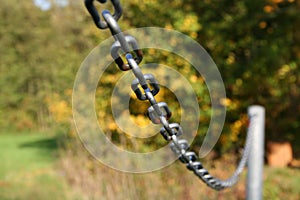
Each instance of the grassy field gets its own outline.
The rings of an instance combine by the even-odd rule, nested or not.
[[[16,199],[67,199],[67,188],[61,172],[55,169],[58,158],[57,157],[57,144],[54,136],[42,134],[21,133],[19,134],[0,134],[0,198],[1,200]]]
[[[78,148],[76,152],[58,150],[55,136],[44,134],[20,133],[22,134],[0,134],[0,200],[22,200],[33,199],[37,200],[92,199],[105,199],[109,200],[140,199],[148,200],[157,199],[172,199],[177,200],[186,199],[190,200],[197,199],[222,199],[226,200],[245,199],[245,195],[246,171],[244,171],[238,184],[234,187],[221,192],[216,192],[208,188],[191,173],[187,171],[181,163],[177,162],[170,166],[161,170],[155,172],[144,174],[128,174],[116,171],[100,164],[90,157],[84,149]],[[296,169],[286,168],[280,169],[265,167],[264,174],[264,199],[281,200],[279,199],[292,200],[300,200],[300,170]],[[222,178],[228,177],[234,169],[234,162],[227,159],[215,161],[207,166],[215,175]],[[224,165],[229,166],[225,170]]]
[[[70,185],[82,194],[85,199],[96,199],[113,200],[129,200],[133,199],[146,200],[180,200],[184,199],[191,200],[244,200],[246,197],[246,188],[247,170],[244,170],[237,184],[232,187],[219,192],[213,190],[209,188],[190,172],[180,162],[176,162],[169,166],[154,172],[142,174],[131,174],[119,172],[101,164],[87,154],[87,152],[79,147],[72,151],[66,152],[61,166],[66,173],[66,177]],[[264,183],[263,194],[264,199],[269,200],[300,200],[300,172],[299,168],[272,168],[265,165],[263,179]],[[221,179],[225,179],[231,176],[236,166],[237,156],[226,154],[220,159],[216,160],[203,159],[203,163],[212,174]]]

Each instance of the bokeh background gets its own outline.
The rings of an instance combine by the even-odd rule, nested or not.
[[[0,199],[245,199],[246,170],[242,175],[240,182],[234,187],[218,193],[207,187],[180,163],[176,162],[170,166],[159,171],[145,174],[127,174],[108,168],[97,161],[83,148],[77,136],[72,117],[72,89],[76,74],[82,61],[95,46],[110,36],[109,30],[101,31],[96,28],[82,1],[52,0],[18,1],[14,0],[7,1],[1,0],[0,13],[0,190]],[[189,36],[201,44],[211,56],[218,67],[224,81],[227,97],[223,103],[227,108],[226,123],[220,139],[213,151],[202,161],[214,175],[224,179],[232,173],[240,157],[244,142],[247,123],[247,108],[254,103],[266,107],[266,126],[264,186],[264,199],[299,199],[300,193],[300,103],[300,0],[246,0],[242,1],[216,0],[189,0],[159,1],[155,0],[143,1],[121,1],[124,11],[119,23],[123,31],[132,28],[155,26],[179,31]],[[99,121],[105,122],[107,135],[116,145],[129,150],[147,152],[158,148],[167,143],[161,137],[154,137],[147,139],[135,139],[123,133],[117,126],[111,114],[110,98],[114,84],[122,74],[113,63],[108,69],[102,79],[96,95],[96,111]],[[144,64],[154,62],[170,66],[185,76],[197,93],[201,115],[198,133],[192,145],[193,149],[197,151],[202,143],[209,123],[211,112],[209,95],[203,78],[184,60],[174,54],[155,49],[144,49]],[[142,126],[150,123],[144,114],[149,105],[139,101],[132,94],[129,106],[132,121]],[[157,98],[168,103],[173,112],[174,122],[181,118],[180,107],[172,91],[164,87]],[[104,8],[112,10],[110,3],[103,5],[96,3],[99,10]]]

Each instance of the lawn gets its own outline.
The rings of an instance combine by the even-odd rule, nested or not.
[[[27,133],[12,134],[4,133],[6,134],[0,133],[0,140],[0,200],[11,199],[66,199],[66,185],[61,172],[55,169],[55,166],[57,162],[57,145],[55,137],[49,134]]]
[[[246,171],[244,171],[238,184],[232,188],[226,190],[219,193],[209,189],[191,173],[184,168],[180,163],[175,163],[171,166],[156,172],[139,175],[125,174],[108,168],[95,163],[91,169],[90,163],[95,161],[89,157],[67,154],[63,157],[58,156],[58,148],[55,135],[36,133],[4,134],[0,134],[0,200],[23,200],[32,199],[36,200],[69,199],[80,199],[92,197],[104,199],[116,199],[111,197],[116,195],[120,199],[159,199],[153,197],[160,197],[160,199],[181,199],[187,196],[191,199],[205,199],[203,195],[208,199],[244,199],[245,195]],[[271,168],[266,166],[264,172],[264,199],[275,199],[298,200],[300,196],[300,169],[283,168],[281,169]],[[228,173],[228,177],[233,170],[224,170],[224,163],[222,160],[214,161],[216,169],[213,170],[213,174]],[[67,163],[68,165],[62,168],[62,163]],[[167,179],[168,185],[164,185]],[[127,184],[119,184],[120,181]]]

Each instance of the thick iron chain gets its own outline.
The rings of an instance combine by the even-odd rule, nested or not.
[[[249,116],[250,122],[248,129],[246,143],[243,155],[237,168],[233,175],[226,180],[221,180],[212,176],[203,166],[196,154],[196,153],[190,150],[187,140],[178,138],[183,134],[182,127],[176,123],[169,123],[168,120],[172,114],[168,106],[165,102],[156,102],[155,95],[159,92],[160,88],[159,85],[155,78],[152,74],[143,74],[138,64],[142,61],[143,56],[142,51],[138,48],[138,44],[135,38],[131,36],[125,36],[118,25],[118,21],[122,14],[122,8],[119,0],[110,0],[115,10],[113,15],[107,10],[102,11],[102,14],[104,21],[100,19],[98,12],[94,6],[93,1],[95,0],[85,0],[85,4],[95,23],[98,28],[103,29],[109,28],[115,40],[111,48],[111,54],[115,62],[122,71],[131,70],[136,78],[132,83],[131,87],[138,99],[143,101],[148,100],[152,106],[148,108],[148,118],[155,124],[162,124],[162,127],[160,131],[165,140],[170,141],[170,148],[178,157],[180,161],[186,165],[187,169],[191,170],[197,176],[210,187],[216,190],[220,190],[233,186],[238,180],[239,176],[246,164],[249,153],[250,152],[253,123],[255,116]],[[127,62],[124,62],[119,53],[121,49],[125,55]],[[101,3],[105,3],[107,0],[97,0]]]

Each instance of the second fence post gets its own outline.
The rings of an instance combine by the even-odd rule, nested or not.
[[[264,159],[264,155],[265,125],[265,111],[264,107],[260,106],[251,106],[248,110],[248,115],[250,116],[253,127],[252,136],[252,144],[248,161],[248,165],[247,188],[247,200],[261,200],[263,197],[263,175]]]

